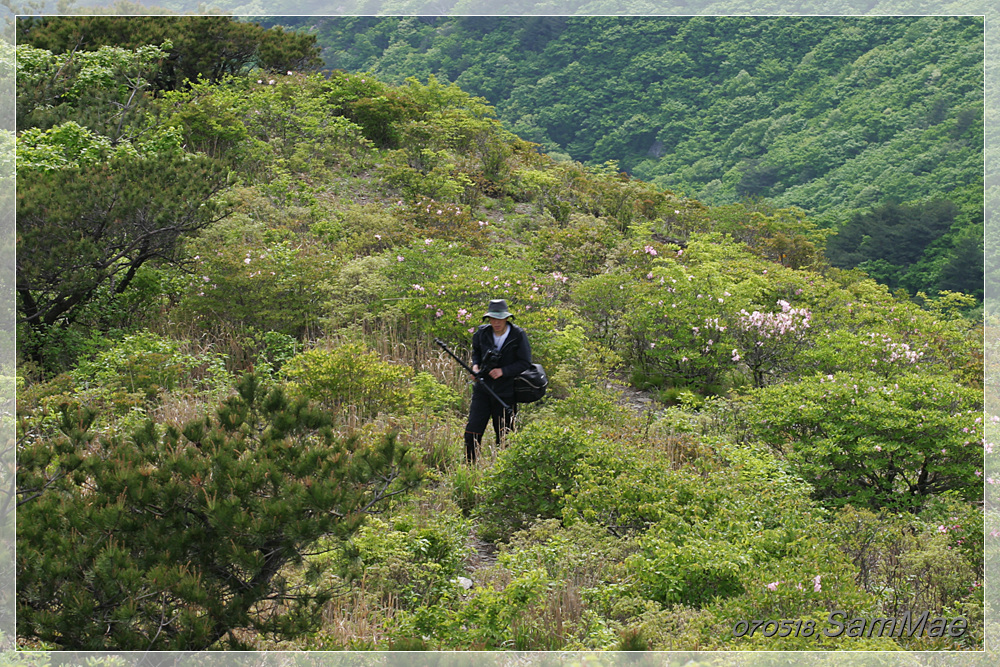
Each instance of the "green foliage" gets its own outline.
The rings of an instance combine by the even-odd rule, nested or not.
[[[416,413],[431,413],[454,412],[460,404],[460,397],[453,389],[441,383],[431,374],[424,371],[415,374],[412,380],[411,387],[410,410]]]
[[[216,417],[164,428],[149,421],[128,439],[94,437],[88,431],[93,412],[64,410],[60,437],[39,441],[21,451],[18,473],[21,519],[18,523],[18,633],[67,649],[205,649],[225,639],[234,647],[241,646],[234,630],[246,627],[279,635],[294,635],[313,623],[327,593],[304,595],[288,589],[283,566],[301,561],[304,552],[322,536],[347,537],[357,529],[363,514],[380,501],[415,485],[420,472],[392,438],[371,446],[334,437],[328,417],[300,401],[290,402],[279,388],[265,396],[253,375],[241,379],[236,394],[222,403]]]
[[[329,65],[342,69],[377,71],[387,81],[401,83],[406,76],[441,77],[491,101],[505,126],[553,156],[597,165],[617,159],[621,169],[644,180],[713,205],[730,205],[750,197],[770,198],[778,207],[797,207],[816,216],[820,227],[831,229],[889,204],[948,200],[965,211],[958,227],[968,231],[981,219],[983,22],[977,17],[580,17],[445,17],[416,20],[400,17],[332,18],[301,23],[315,29]],[[909,291],[977,290],[976,260],[960,268],[957,257],[975,255],[976,240],[949,241],[926,251],[927,268],[913,272],[895,261],[883,279],[902,280]],[[565,223],[571,199],[529,169],[514,169],[514,189]],[[806,236],[781,233],[769,253],[794,266],[807,266],[818,254]],[[632,206],[616,206],[613,198],[603,198],[602,211],[625,225],[646,196],[627,196]],[[940,272],[943,262],[951,265],[947,277]],[[865,231],[875,239],[882,231]]]
[[[569,275],[587,277],[601,273],[606,259],[621,237],[617,229],[605,219],[600,219],[589,216],[573,214],[564,226],[545,226],[535,237],[532,244],[532,249],[538,269],[549,272],[556,271]]]
[[[18,41],[58,53],[88,53],[112,46],[130,48],[167,42],[161,73],[154,79],[155,87],[161,90],[175,90],[200,80],[218,83],[226,76],[238,74],[250,68],[274,72],[317,70],[321,63],[314,36],[296,32],[287,32],[281,28],[264,29],[260,25],[224,16],[193,16],[175,17],[153,16],[68,16],[62,17],[28,18],[17,22]]]
[[[416,237],[430,238],[467,245],[477,249],[485,244],[488,222],[484,220],[475,220],[468,209],[462,205],[439,202],[432,198],[422,197],[410,205],[403,215],[413,229]]]
[[[311,225],[309,232],[329,245],[337,255],[351,257],[366,257],[377,254],[386,249],[396,246],[407,245],[415,234],[409,223],[403,216],[396,213],[397,208],[374,204],[351,205],[344,209],[336,209],[329,215]]]
[[[848,503],[875,508],[919,509],[932,496],[952,490],[971,502],[981,497],[981,465],[973,452],[982,433],[981,398],[977,392],[944,377],[927,374],[903,374],[890,381],[869,374],[840,374],[813,377],[794,384],[776,386],[750,394],[753,406],[746,415],[757,436],[789,458],[803,478],[814,486],[817,497],[834,507]]]
[[[225,160],[232,169],[263,184],[275,179],[296,191],[308,191],[308,185],[297,175],[309,173],[313,180],[333,169],[360,170],[368,164],[371,148],[360,127],[340,113],[327,99],[328,82],[321,76],[283,73],[235,76],[216,83],[198,82],[188,89],[164,94],[158,106],[167,117],[168,124],[182,133],[188,149]],[[289,195],[276,189],[272,196],[279,202]]]
[[[521,428],[508,442],[508,446],[501,451],[493,468],[487,471],[482,480],[482,502],[478,509],[478,515],[489,528],[480,528],[485,533],[492,532],[501,537],[505,537],[529,524],[537,518],[556,518],[562,515],[563,497],[574,485],[573,477],[578,458],[588,447],[592,439],[581,429],[569,421],[548,421],[534,421]]]
[[[275,331],[298,338],[317,329],[324,301],[330,297],[330,289],[322,280],[335,265],[335,256],[318,244],[294,240],[295,234],[283,225],[294,226],[310,214],[300,210],[276,209],[263,202],[252,192],[236,193],[234,204],[243,204],[244,210],[224,223],[214,226],[186,244],[187,283],[181,298],[177,315],[178,320],[191,320],[199,328],[217,332],[243,327]]]
[[[181,342],[164,338],[149,332],[139,334],[126,336],[114,346],[97,354],[93,359],[84,360],[69,374],[76,386],[84,390],[91,387],[110,392],[121,389],[129,393],[140,393],[149,401],[161,392],[169,391],[183,384],[218,390],[221,385],[229,385],[231,379],[225,369],[223,357],[211,353],[193,354],[181,352]]]
[[[102,285],[110,284],[116,294],[124,293],[144,263],[157,259],[173,259],[181,238],[219,219],[224,214],[212,199],[224,185],[223,176],[209,160],[179,158],[168,153],[141,159],[118,159],[89,166],[54,169],[24,169],[20,171],[17,213],[18,244],[21,249],[54,248],[59,251],[43,255],[37,252],[23,253],[17,268],[18,309],[23,321],[37,329],[73,320],[74,312],[92,299]],[[36,350],[28,353],[39,359],[43,352]]]
[[[973,537],[982,518],[978,511],[963,504],[945,501],[943,505],[917,517],[907,513],[893,514],[883,511],[877,514],[869,510],[848,505],[838,511],[834,521],[835,539],[857,570],[859,583],[881,603],[882,613],[891,617],[900,617],[908,611],[936,610],[940,613],[955,601],[979,598],[982,574],[981,542]]]
[[[421,241],[414,241],[409,248],[397,248],[394,260],[391,251],[388,271],[400,309],[409,326],[429,336],[437,337],[454,344],[467,345],[471,334],[480,323],[484,305],[494,298],[506,298],[509,306],[516,315],[518,324],[533,332],[552,328],[552,316],[547,309],[556,304],[565,291],[563,276],[558,274],[540,275],[533,271],[528,263],[503,251],[485,256],[471,254],[461,245],[439,239],[428,238]]]
[[[369,417],[383,411],[390,411],[404,406],[408,398],[408,381],[413,369],[384,361],[374,352],[368,351],[363,345],[356,343],[345,343],[333,349],[316,348],[302,352],[288,361],[282,370],[283,375],[290,380],[292,390],[329,407],[353,408],[361,415]]]
[[[600,383],[621,360],[614,352],[594,341],[589,340],[580,324],[572,323],[543,335],[536,336],[537,342],[533,344],[533,355],[545,366],[550,381],[549,394],[565,398],[570,390],[589,384]]]
[[[468,549],[464,543],[469,526],[460,516],[449,512],[426,516],[406,511],[397,513],[391,524],[379,518],[370,518],[350,539],[336,550],[329,563],[324,563],[322,567],[333,569],[347,582],[396,602],[401,608],[411,610],[436,603],[443,598],[452,596],[457,585],[456,577],[462,573]]]
[[[422,109],[412,104],[408,98],[399,91],[387,85],[369,73],[361,74],[354,74],[339,71],[331,73],[326,96],[329,103],[347,118],[362,128],[365,136],[379,148],[391,148],[396,146],[399,140],[399,124],[406,119],[418,117]]]
[[[107,135],[114,142],[137,139],[144,124],[142,115],[146,102],[145,92],[151,87],[151,80],[158,75],[166,50],[171,46],[169,41],[159,42],[142,42],[133,48],[124,48],[120,45],[101,47],[93,51],[54,53],[22,43],[17,50],[18,131],[34,128],[46,129],[75,119],[98,134]]]

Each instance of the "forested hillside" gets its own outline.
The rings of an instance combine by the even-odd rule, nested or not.
[[[829,265],[826,234],[800,209],[760,199],[714,205],[637,178],[609,165],[554,160],[504,127],[485,100],[433,77],[393,84],[366,72],[317,72],[320,45],[312,38],[219,17],[119,19],[94,17],[22,24],[26,41],[17,47],[17,640],[24,648],[82,650],[310,649],[563,650],[982,650],[984,545],[984,469],[1000,418],[983,415],[983,327],[964,316],[976,299],[955,291],[903,298],[861,273]],[[551,381],[544,400],[520,406],[516,431],[499,443],[488,433],[478,462],[465,463],[463,439],[471,392],[470,378],[432,342],[439,337],[467,359],[471,336],[492,298],[505,298]],[[853,618],[927,619],[899,635],[828,634],[835,609]],[[926,234],[936,234],[949,212],[945,202],[926,209]],[[750,631],[750,619],[774,620]]]
[[[914,293],[950,289],[982,296],[982,257],[983,23],[979,18],[943,17],[682,17],[334,17],[278,20],[316,35],[327,66],[350,71],[371,71],[391,83],[434,75],[490,102],[505,126],[520,137],[540,144],[551,156],[596,165],[611,160],[636,177],[712,205],[728,204],[753,196],[804,209],[821,228],[850,229],[831,245],[830,262],[839,267],[861,266],[882,283]],[[919,214],[899,217],[899,204],[946,214],[928,227]]]

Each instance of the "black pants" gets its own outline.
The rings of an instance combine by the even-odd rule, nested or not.
[[[505,410],[501,404],[481,387],[477,385],[474,389],[470,408],[470,412],[465,434],[466,460],[471,463],[475,461],[487,423],[492,419],[498,445],[500,443],[502,434],[512,430],[517,409],[517,405],[513,402],[513,398],[503,400],[510,406],[510,410]]]

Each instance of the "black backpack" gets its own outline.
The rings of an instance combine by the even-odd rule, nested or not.
[[[528,403],[540,400],[545,394],[547,388],[548,380],[543,367],[539,364],[532,364],[532,366],[514,378],[514,383],[515,401],[519,403]]]

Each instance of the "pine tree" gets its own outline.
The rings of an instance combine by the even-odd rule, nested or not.
[[[94,436],[91,430],[94,412],[63,408],[59,438],[22,443],[18,472],[18,636],[40,639],[67,650],[199,650],[218,646],[241,647],[238,629],[280,636],[294,636],[312,626],[329,594],[320,586],[293,585],[288,574],[322,538],[348,538],[377,505],[416,486],[422,474],[417,463],[391,436],[372,446],[334,436],[328,415],[303,401],[290,401],[279,387],[265,393],[255,375],[246,375],[215,415],[177,427],[148,423],[127,439]]]

